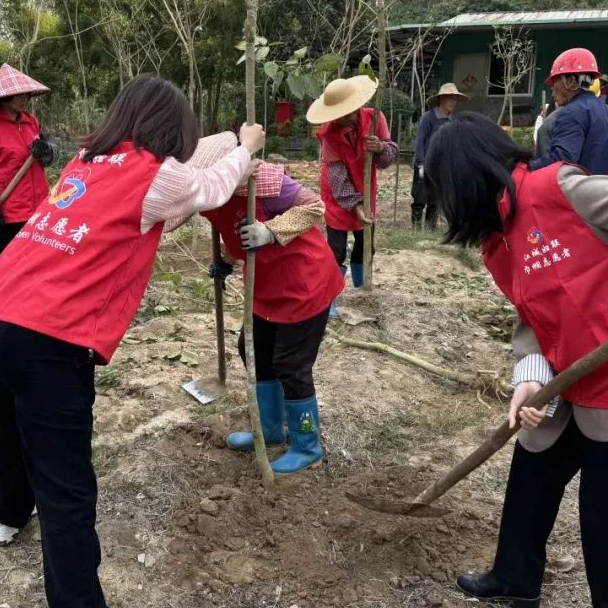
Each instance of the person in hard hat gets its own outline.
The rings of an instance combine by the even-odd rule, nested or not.
[[[556,117],[551,139],[551,146],[549,151],[531,162],[529,166],[531,170],[537,170],[559,161],[565,161],[581,165],[594,174],[608,174],[608,107],[590,89],[600,74],[595,56],[588,49],[576,48],[564,52],[556,58],[546,82],[552,89],[554,99],[562,108]]]
[[[323,124],[317,135],[321,143],[322,169],[320,184],[321,196],[325,206],[325,217],[329,245],[343,274],[347,272],[346,262],[348,233],[353,232],[354,244],[350,258],[351,279],[355,288],[363,285],[363,224],[372,224],[376,216],[377,183],[376,168],[383,169],[398,161],[399,153],[397,145],[392,141],[385,115],[380,111],[375,134],[370,134],[374,110],[363,106],[372,98],[379,83],[364,75],[346,79],[338,79],[328,84],[320,98],[313,103],[307,112],[307,119],[311,124]],[[371,185],[371,218],[365,218],[363,207],[364,173],[366,152],[373,154]],[[333,306],[329,316],[338,317],[337,307]]]
[[[260,125],[241,128],[241,145],[210,168],[199,168],[198,123],[183,94],[172,84],[157,76],[139,76],[128,83],[118,94],[96,130],[83,139],[81,148],[67,165],[52,190],[0,257],[0,545],[9,544],[28,521],[35,503],[39,511],[46,592],[49,608],[107,608],[98,575],[101,553],[95,527],[97,488],[91,457],[95,364],[108,364],[137,311],[150,278],[163,229],[174,227],[196,213],[226,204],[240,181],[252,172],[251,154],[261,149],[266,138]]]
[[[243,273],[247,272],[247,250],[256,250],[255,289],[253,304],[253,333],[257,383],[256,390],[263,434],[267,444],[282,445],[286,442],[285,421],[289,432],[289,449],[270,464],[277,475],[288,475],[319,466],[323,460],[317,398],[313,376],[313,369],[326,328],[331,303],[344,288],[344,279],[336,265],[333,254],[318,225],[322,223],[324,206],[318,195],[285,174],[283,165],[263,163],[256,172],[256,222],[246,225],[247,188],[239,189],[226,205],[203,214],[221,234],[229,262],[212,267],[210,275],[224,278],[233,271],[231,263],[238,260],[244,264]],[[252,432],[232,432],[225,438],[229,448],[244,451],[254,449]],[[246,363],[244,335],[241,330],[238,345],[242,361]],[[225,154],[237,144],[234,140],[225,142]]]
[[[0,197],[5,190],[31,155],[36,159],[0,207],[0,217],[3,223],[0,227],[0,253],[7,246],[48,193],[49,187],[44,168],[53,162],[55,155],[53,146],[47,141],[36,118],[25,110],[30,97],[41,95],[49,91],[47,87],[5,63],[0,68]]]
[[[451,120],[458,104],[469,100],[468,96],[461,94],[454,83],[446,83],[441,86],[437,94],[429,98],[428,104],[431,108],[422,117],[419,123],[414,156],[414,174],[411,193],[413,198],[412,207],[412,227],[421,228],[424,219],[425,227],[430,230],[436,229],[437,217],[436,201],[424,176],[424,165],[426,154],[433,135],[443,126]]]
[[[536,137],[535,158],[541,157],[549,153],[555,125],[560,107],[558,103],[554,100],[548,104],[546,115],[539,128]]]
[[[608,341],[608,281],[608,175],[589,175],[583,168],[561,161],[539,171],[529,172],[530,151],[519,147],[499,126],[480,114],[464,113],[437,134],[427,154],[427,174],[438,191],[441,211],[448,222],[446,242],[464,246],[482,245],[484,263],[500,289],[515,306],[521,321],[513,336],[513,350],[517,361],[513,375],[514,392],[507,417],[512,428],[522,424],[513,454],[494,563],[490,571],[460,575],[458,585],[467,595],[489,602],[498,601],[523,608],[539,608],[546,558],[546,547],[567,485],[580,471],[579,506],[582,546],[593,608],[608,607],[608,578],[606,574],[606,547],[608,543],[608,491],[608,363],[563,390],[560,401],[540,410],[524,406],[528,398],[534,395],[559,372]],[[566,606],[565,598],[554,605]]]

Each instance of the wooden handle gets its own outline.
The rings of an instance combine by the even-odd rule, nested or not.
[[[30,155],[26,160],[22,166],[6,187],[0,196],[0,205],[4,203],[8,198],[25,174],[31,167],[35,160],[34,156]]]
[[[511,429],[507,421],[495,430],[488,439],[466,458],[454,467],[441,478],[425,490],[415,499],[414,504],[430,504],[471,473],[503,447],[519,429],[519,425]],[[554,398],[561,394],[572,385],[585,376],[591,373],[608,361],[608,342],[575,362],[543,387],[543,388],[525,402],[524,406],[537,409],[541,409]]]
[[[216,277],[214,281],[215,306],[216,328],[216,332],[218,356],[218,379],[220,386],[224,387],[226,383],[227,374],[226,367],[225,333],[224,326],[223,297],[223,282],[220,277]],[[221,251],[220,232],[212,225],[212,243],[213,263],[217,266],[222,262]]]

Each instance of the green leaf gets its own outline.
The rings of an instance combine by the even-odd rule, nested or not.
[[[192,367],[196,367],[199,363],[199,359],[197,355],[189,351],[182,351],[180,358],[180,362],[188,366]]]
[[[164,359],[171,361],[177,361],[181,359],[182,353],[180,352],[176,352],[174,353],[168,354],[164,356]]]
[[[243,54],[239,59],[236,64],[236,65],[240,65],[242,63],[246,60],[247,56],[246,54]]]
[[[301,100],[304,98],[306,91],[306,83],[304,79],[300,76],[290,74],[287,78],[287,84],[292,94],[296,99]]]
[[[302,59],[306,56],[308,49],[307,47],[303,47],[293,52],[293,57],[298,59]]]
[[[237,50],[244,51],[246,50],[246,42],[247,41],[243,40],[239,42],[235,47]]]
[[[268,56],[270,49],[268,46],[263,46],[265,47],[260,47],[256,52],[255,57],[257,61],[262,61]]]
[[[273,79],[275,79],[276,76],[279,71],[279,67],[277,63],[271,61],[264,64],[263,69],[267,76]]]
[[[285,76],[285,72],[279,71],[275,76],[273,80],[273,95],[275,95],[278,89],[284,80]]]
[[[164,305],[161,304],[154,307],[154,311],[158,314],[169,314],[173,311],[172,310],[170,306]]]
[[[141,340],[134,338],[126,336],[122,338],[122,342],[125,344],[132,345],[137,345],[141,343]]]
[[[298,65],[298,60],[296,59],[290,58],[292,59],[287,60],[285,63],[286,66]]]
[[[309,74],[305,76],[306,90],[306,94],[315,99],[319,97],[322,93],[323,88],[320,80],[314,76]]]
[[[256,46],[260,45],[263,46],[267,46],[268,44],[267,38],[263,37],[256,36],[255,40],[255,44]]]
[[[315,66],[317,71],[328,74],[334,72],[338,71],[338,70],[342,64],[343,59],[340,55],[331,53],[321,56],[317,61]]]

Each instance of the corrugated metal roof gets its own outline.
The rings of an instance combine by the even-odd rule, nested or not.
[[[532,27],[539,26],[564,25],[581,26],[587,23],[597,23],[604,22],[608,25],[608,10],[564,10],[560,11],[514,12],[470,13],[464,13],[453,18],[437,24],[405,24],[391,27],[390,30],[427,28],[432,27],[444,28],[448,27],[471,28],[491,28],[496,26],[523,25]]]
[[[489,25],[493,26],[506,25],[523,25],[544,24],[587,21],[608,21],[608,10],[565,10],[563,11],[518,12],[474,13],[465,13],[441,23],[442,26],[478,26]]]

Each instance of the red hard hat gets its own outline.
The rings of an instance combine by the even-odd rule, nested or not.
[[[597,61],[593,53],[586,49],[582,48],[574,48],[561,53],[554,61],[550,74],[546,81],[547,85],[551,86],[554,80],[561,75],[572,74],[588,74],[592,75],[594,79],[600,77]]]

